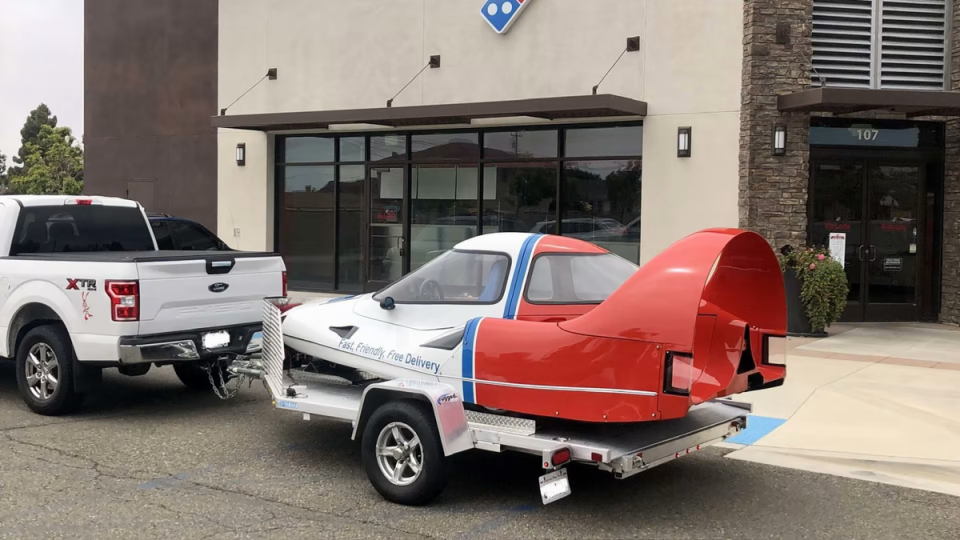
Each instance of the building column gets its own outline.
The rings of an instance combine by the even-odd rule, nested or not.
[[[758,232],[777,248],[787,244],[803,246],[807,239],[807,196],[809,180],[809,113],[780,113],[777,108],[777,96],[800,91],[809,86],[812,57],[811,33],[813,0],[744,0],[744,25],[740,152],[739,223],[741,228]],[[778,123],[787,126],[787,154],[776,158],[772,154],[773,127]],[[788,43],[777,43],[777,27],[780,23],[789,26]]]
[[[955,118],[947,120],[945,133],[944,196],[941,297],[940,322],[960,325],[960,119]],[[952,43],[952,58],[950,74],[950,90],[960,91],[960,2],[956,1],[953,3],[952,26],[953,30]]]

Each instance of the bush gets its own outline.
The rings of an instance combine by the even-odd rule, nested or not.
[[[782,271],[793,267],[802,285],[801,292],[801,301],[805,307],[813,333],[821,333],[833,323],[839,320],[846,306],[848,293],[848,282],[843,266],[831,257],[828,250],[821,248],[794,249],[790,246],[785,246],[778,257]]]

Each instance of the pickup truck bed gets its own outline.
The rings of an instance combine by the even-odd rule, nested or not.
[[[282,259],[274,253],[227,251],[160,251],[142,206],[133,201],[101,197],[32,196],[0,196],[0,357],[15,358],[21,396],[34,411],[43,414],[65,414],[79,402],[78,396],[91,391],[99,384],[101,368],[115,367],[128,376],[144,375],[153,366],[173,365],[180,379],[191,388],[211,387],[210,373],[225,373],[226,363],[250,350],[249,343],[258,343],[262,320],[260,305],[264,296],[286,294],[285,268]]]

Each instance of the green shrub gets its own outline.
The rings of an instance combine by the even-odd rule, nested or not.
[[[848,286],[846,274],[842,265],[831,257],[828,250],[821,248],[794,249],[786,245],[778,257],[782,271],[793,267],[802,285],[801,292],[801,301],[805,307],[813,333],[822,333],[829,326],[840,319],[847,302]]]

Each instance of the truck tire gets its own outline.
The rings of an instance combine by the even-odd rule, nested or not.
[[[19,391],[26,404],[33,412],[48,416],[57,416],[67,414],[76,410],[82,402],[83,395],[75,391],[73,367],[74,352],[69,335],[62,325],[48,325],[34,328],[27,333],[21,341],[17,349],[16,360],[16,377]]]
[[[433,415],[425,404],[411,400],[387,402],[376,410],[366,424],[361,442],[362,463],[368,478],[375,488],[386,500],[403,505],[416,506],[428,503],[442,492],[448,481],[448,464]]]
[[[187,387],[192,390],[211,390],[212,388],[207,372],[198,364],[191,363],[185,364],[174,364],[174,369],[181,382]],[[220,378],[214,370],[214,380],[220,384],[220,388],[223,389],[223,384],[231,378],[225,367],[219,364],[212,369],[220,369]]]

